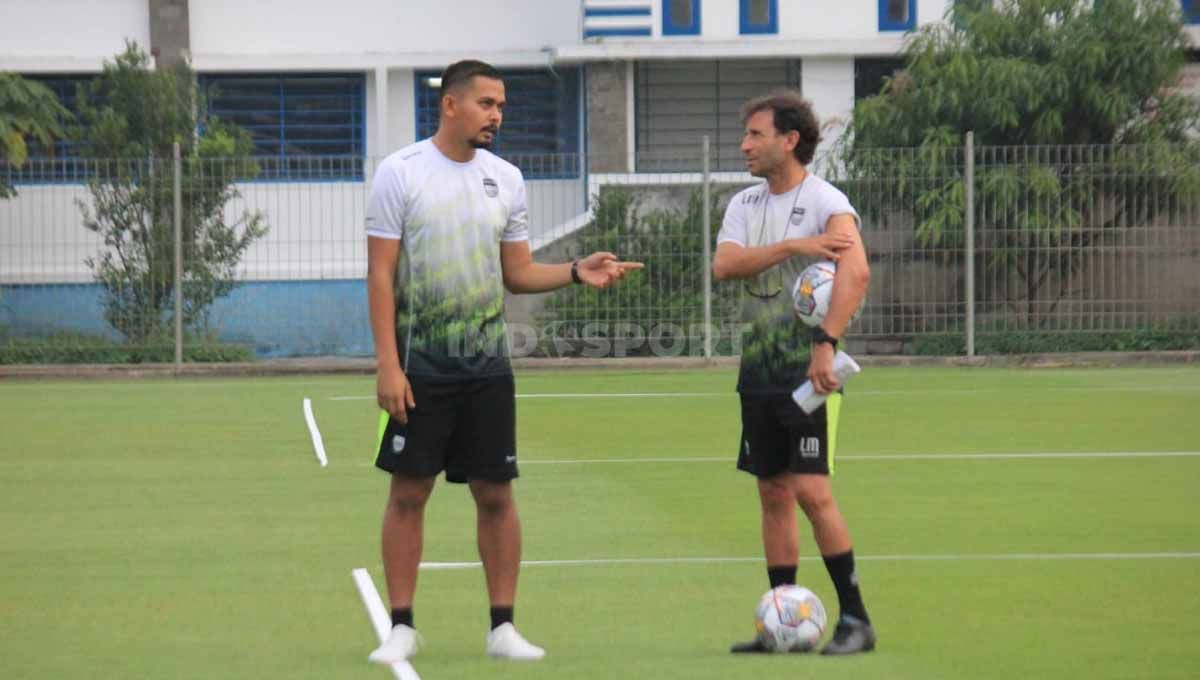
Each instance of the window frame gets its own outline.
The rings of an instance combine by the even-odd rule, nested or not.
[[[739,31],[741,35],[770,34],[778,34],[778,0],[765,0],[768,5],[768,20],[765,24],[752,22],[750,16],[750,4],[752,0],[739,0]]]
[[[1195,26],[1200,25],[1200,0],[1180,0],[1180,4],[1182,16],[1182,21],[1185,26]]]
[[[202,124],[211,115],[250,131],[254,127],[241,124],[224,114],[237,113],[232,109],[214,109],[210,95],[212,86],[219,88],[222,80],[244,80],[261,79],[265,82],[273,81],[277,91],[271,95],[278,99],[280,121],[274,126],[279,128],[279,151],[273,154],[252,152],[251,157],[255,161],[273,160],[279,163],[252,179],[238,181],[298,183],[343,182],[360,182],[364,180],[367,140],[366,76],[364,72],[278,71],[253,71],[249,72],[205,72],[196,74],[197,86],[203,98],[204,109],[200,118]],[[305,124],[287,122],[288,100],[302,100],[306,97],[345,97],[345,94],[306,95],[290,94],[284,89],[287,81],[321,80],[344,79],[357,91],[350,95],[350,109],[346,110],[350,123],[329,123],[328,127],[340,126],[349,129],[348,139],[308,140],[308,143],[349,143],[351,151],[345,154],[288,153],[286,149],[288,128],[301,129]],[[322,158],[341,164],[328,169],[294,168],[289,163],[301,159],[308,159],[320,165]],[[356,162],[345,163],[350,158]]]
[[[537,68],[500,69],[506,82],[506,97],[505,122],[501,126],[492,152],[520,168],[526,180],[578,179],[581,175],[581,145],[586,136],[586,130],[581,119],[584,110],[583,101],[584,76],[582,66],[550,70]],[[544,75],[555,82],[555,90],[540,93],[548,99],[554,98],[556,109],[537,117],[538,120],[552,119],[556,121],[555,140],[563,140],[556,150],[535,149],[521,146],[517,132],[512,132],[514,109],[511,86],[514,80]],[[428,139],[436,132],[440,113],[439,91],[426,83],[428,79],[440,77],[440,71],[414,71],[414,131],[416,140]],[[530,162],[539,157],[550,160],[549,164]],[[528,105],[522,102],[514,105],[518,110]],[[570,107],[564,109],[564,102]]]
[[[691,6],[692,21],[688,24],[682,24],[674,21],[671,11],[672,0],[662,0],[662,35],[669,36],[700,35],[701,31],[700,0],[690,0]]]
[[[887,13],[889,0],[878,0],[878,28],[879,32],[886,32],[909,31],[914,29],[916,25],[916,19],[917,5],[916,0],[906,0],[908,13],[907,21],[894,21],[889,18]]]

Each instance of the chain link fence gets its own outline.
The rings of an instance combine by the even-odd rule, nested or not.
[[[377,158],[312,158],[302,181],[261,180],[261,164],[164,159],[30,162],[19,171],[3,167],[19,194],[0,203],[0,361],[7,363],[201,361],[320,355],[369,356],[372,352],[364,279],[366,269],[365,206]],[[851,332],[855,352],[960,354],[1032,350],[1175,348],[1200,346],[1200,162],[1161,147],[969,147],[934,149],[880,149],[821,157],[811,168],[841,188],[860,212],[873,275],[866,308]],[[696,171],[654,172],[665,160],[622,153],[508,158],[536,179],[527,180],[531,241],[537,261],[559,262],[604,249],[648,265],[609,291],[572,287],[546,294],[508,297],[507,312],[514,353],[526,356],[697,356],[738,354],[740,285],[712,281],[708,272],[725,205],[735,192],[761,180],[714,165],[718,154],[700,144],[676,165]]]

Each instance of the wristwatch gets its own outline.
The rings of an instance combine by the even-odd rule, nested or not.
[[[572,262],[571,271],[571,278],[574,284],[582,284],[583,282],[579,275],[578,270],[580,260],[577,259]]]
[[[831,336],[822,326],[818,325],[811,328],[811,344],[827,343],[831,345],[836,350],[839,342],[838,338]]]

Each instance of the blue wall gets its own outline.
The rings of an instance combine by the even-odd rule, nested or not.
[[[248,344],[260,358],[323,355],[369,356],[373,354],[364,280],[307,280],[244,283],[213,305],[209,323],[221,341]],[[0,328],[15,336],[39,336],[65,331],[102,336],[116,341],[122,337],[107,325],[103,317],[102,290],[98,284],[38,284],[34,285],[0,285]]]

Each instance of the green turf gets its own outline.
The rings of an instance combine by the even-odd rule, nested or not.
[[[524,373],[517,380],[520,394],[650,392],[689,396],[567,399],[529,397],[517,402],[522,477],[517,484],[528,560],[707,557],[744,558],[749,561],[525,567],[516,617],[526,636],[548,648],[549,658],[532,666],[493,663],[482,656],[486,603],[481,570],[423,571],[416,600],[416,619],[429,645],[413,664],[424,678],[721,678],[784,674],[791,678],[1194,678],[1200,665],[1200,558],[1099,559],[1098,554],[1200,553],[1200,457],[910,459],[905,454],[1200,451],[1200,368],[1092,370],[868,369],[851,384],[844,406],[836,489],[856,541],[864,592],[880,636],[880,649],[862,658],[732,657],[727,644],[752,633],[752,608],[765,587],[753,479],[732,469],[740,425],[732,370],[650,373]],[[366,565],[382,588],[377,531],[387,479],[369,466],[376,419],[373,401],[330,398],[372,395],[372,379],[319,378],[0,383],[0,676],[7,678],[386,678],[388,672],[365,664],[372,636],[349,573]],[[426,560],[475,561],[473,509],[466,490],[441,483],[428,509]],[[836,597],[806,535],[799,577],[836,610]],[[312,397],[332,464],[318,468],[301,413],[301,398]],[[546,464],[536,461],[665,458],[726,458],[722,461]]]

